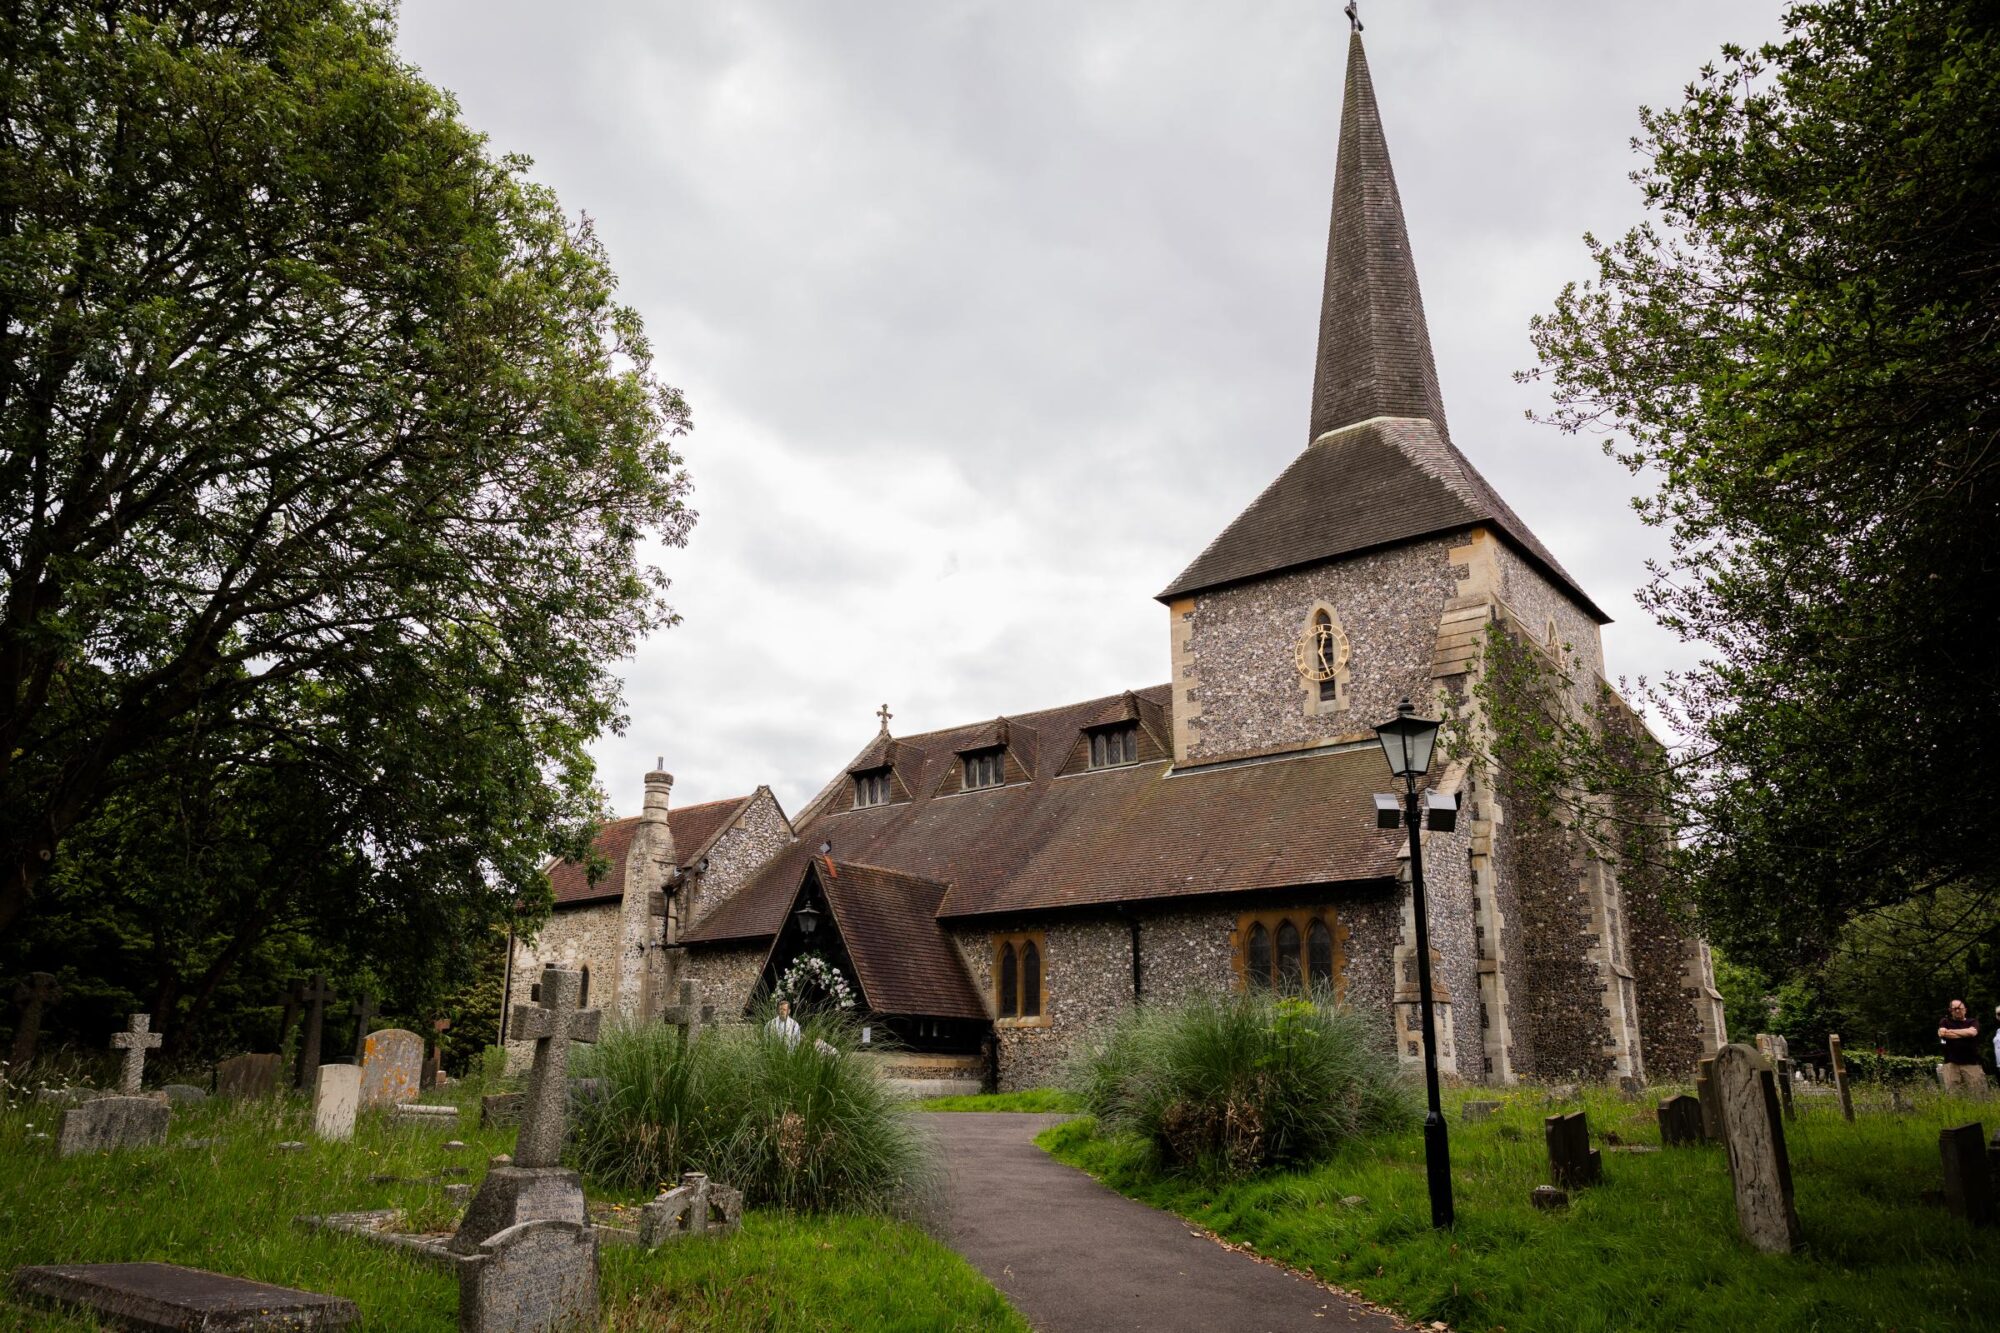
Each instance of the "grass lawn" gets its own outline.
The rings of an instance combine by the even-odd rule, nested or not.
[[[949,1112],[990,1112],[1063,1113],[1081,1111],[1081,1102],[1071,1094],[1056,1088],[1036,1088],[1004,1093],[931,1097],[913,1103],[919,1110]]]
[[[1515,1090],[1496,1117],[1470,1126],[1457,1121],[1457,1102],[1502,1094],[1483,1090],[1447,1094],[1457,1225],[1448,1235],[1430,1229],[1421,1134],[1414,1131],[1352,1146],[1325,1166],[1218,1186],[1154,1178],[1146,1172],[1141,1144],[1097,1135],[1088,1118],[1056,1126],[1037,1140],[1054,1155],[1135,1198],[1174,1211],[1230,1240],[1423,1321],[1442,1320],[1461,1331],[1796,1329],[1990,1330],[2000,1326],[2000,1227],[1977,1232],[1919,1196],[1941,1184],[1938,1129],[1978,1118],[1993,1130],[2000,1103],[1951,1102],[1921,1091],[1910,1115],[1870,1111],[1848,1126],[1832,1099],[1803,1099],[1786,1136],[1806,1249],[1794,1256],[1761,1256],[1739,1240],[1726,1155],[1719,1146],[1638,1154],[1605,1151],[1603,1185],[1573,1194],[1568,1210],[1543,1214],[1529,1205],[1529,1191],[1548,1179],[1541,1118],[1552,1111],[1538,1091]],[[1659,1144],[1653,1095],[1636,1104],[1595,1088],[1585,1095],[1594,1145],[1604,1147],[1608,1131],[1629,1144]]]
[[[370,1175],[421,1176],[455,1165],[472,1168],[465,1181],[476,1184],[490,1155],[511,1150],[513,1130],[481,1131],[473,1108],[455,1132],[394,1128],[366,1115],[351,1145],[314,1142],[303,1102],[213,1103],[175,1110],[168,1147],[57,1160],[51,1142],[30,1142],[30,1133],[54,1130],[61,1111],[43,1105],[0,1111],[0,1273],[31,1263],[161,1260],[352,1298],[368,1328],[448,1333],[456,1328],[457,1288],[452,1274],[358,1240],[307,1231],[291,1223],[297,1214],[401,1206],[420,1219],[443,1220],[455,1211],[437,1184],[370,1184]],[[840,1328],[1026,1330],[1001,1296],[958,1256],[911,1225],[870,1218],[804,1217],[752,1211],[736,1238],[674,1244],[652,1253],[607,1247],[603,1255],[603,1301],[609,1328],[620,1330],[803,1330]],[[0,1330],[94,1329],[94,1323],[10,1303],[0,1288]],[[217,1138],[212,1147],[176,1147],[176,1140]],[[306,1140],[303,1151],[278,1152],[283,1140]],[[449,1153],[441,1143],[454,1134],[468,1146]]]

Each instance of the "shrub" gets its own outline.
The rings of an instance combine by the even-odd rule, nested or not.
[[[1851,1080],[1888,1085],[1903,1085],[1920,1082],[1937,1083],[1939,1058],[1880,1055],[1870,1051],[1848,1051],[1842,1053]]]
[[[794,1046],[758,1027],[729,1028],[685,1043],[674,1028],[655,1025],[614,1029],[579,1059],[578,1072],[604,1080],[604,1096],[574,1104],[572,1149],[578,1168],[606,1185],[639,1191],[675,1181],[683,1171],[696,1170],[743,1190],[748,1203],[807,1211],[908,1212],[929,1201],[932,1174],[927,1143],[904,1104],[867,1061],[856,1057],[851,1026],[831,1017],[811,1017],[803,1021],[803,1037]]]
[[[1126,1015],[1072,1065],[1067,1082],[1085,1105],[1110,1130],[1134,1133],[1149,1142],[1160,1163],[1170,1171],[1213,1177],[1241,1176],[1265,1168],[1322,1160],[1350,1139],[1414,1124],[1418,1110],[1413,1085],[1398,1069],[1394,1055],[1360,1018],[1346,1010],[1302,999],[1245,994],[1195,999],[1175,1008],[1145,1008]]]

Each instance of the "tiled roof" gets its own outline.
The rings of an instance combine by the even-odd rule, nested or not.
[[[601,828],[594,846],[609,862],[609,872],[595,883],[588,882],[585,865],[575,862],[553,863],[548,869],[558,907],[620,899],[623,895],[627,859],[634,834],[644,818],[636,816],[610,821]],[[754,794],[669,810],[669,824],[678,858],[685,864],[703,853],[754,798]]]
[[[946,889],[942,884],[875,866],[836,861],[831,875],[824,873],[824,862],[816,862],[820,884],[853,964],[866,1002],[877,1013],[982,1019],[988,1016],[957,951],[940,926],[935,913]]]
[[[1165,602],[1203,590],[1415,539],[1488,524],[1603,624],[1608,618],[1462,454],[1428,420],[1398,419],[1371,421],[1326,435],[1311,445],[1236,518],[1158,598]]]
[[[686,937],[689,944],[767,937],[780,925],[811,853],[827,840],[837,861],[855,861],[935,882],[946,887],[936,913],[943,920],[1332,883],[1378,882],[1395,874],[1399,835],[1374,831],[1370,796],[1388,780],[1377,746],[1172,773],[1166,760],[1054,777],[1070,747],[1046,744],[1034,780],[948,795],[933,795],[968,727],[899,739],[919,776],[914,800],[856,810],[832,797],[801,827],[799,843],[768,865]],[[1110,701],[1101,699],[1025,717],[1046,738],[1068,736],[1103,717]],[[1166,707],[1168,689],[1162,685],[1139,692],[1140,706]]]

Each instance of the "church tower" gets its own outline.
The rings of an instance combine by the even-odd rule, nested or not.
[[[1358,23],[1350,38],[1306,447],[1158,597],[1170,610],[1173,755],[1177,771],[1373,745],[1373,730],[1406,696],[1431,715],[1473,699],[1490,625],[1527,638],[1578,681],[1579,702],[1603,689],[1602,611],[1457,448],[1448,426],[1408,233]],[[1465,797],[1473,828],[1459,931],[1476,949],[1485,1078],[1643,1076],[1650,1055],[1661,1073],[1684,1069],[1719,1037],[1705,955],[1650,902],[1628,905],[1616,877],[1562,827],[1537,828],[1523,811],[1508,826],[1504,782],[1460,766],[1439,778]]]

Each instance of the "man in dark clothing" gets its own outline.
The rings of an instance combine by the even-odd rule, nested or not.
[[[1969,1016],[1964,1001],[1955,999],[1950,1002],[1948,1013],[1940,1021],[1938,1034],[1943,1050],[1941,1077],[1946,1091],[1973,1097],[1984,1097],[1987,1087],[1978,1054],[1978,1025]]]

